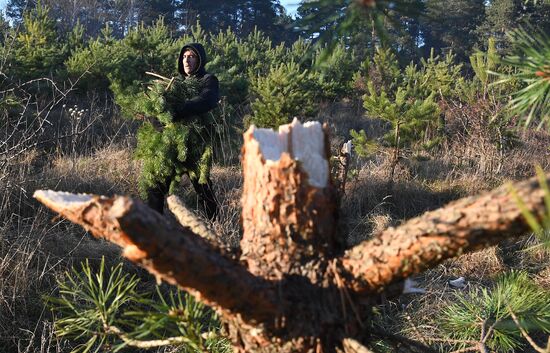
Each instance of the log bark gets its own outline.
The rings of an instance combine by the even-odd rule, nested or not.
[[[240,245],[242,250],[241,260],[246,262],[250,271],[263,277],[278,280],[289,274],[314,275],[319,271],[301,271],[306,263],[325,257],[334,251],[336,223],[336,192],[328,177],[328,162],[330,157],[326,149],[327,134],[319,123],[301,124],[296,120],[291,124],[282,126],[278,132],[252,127],[244,135],[244,145],[242,151],[242,159],[244,180],[242,201],[243,209],[242,213],[243,235]],[[315,168],[308,172],[306,163],[315,161]],[[320,279],[316,277],[310,279],[315,282]],[[307,145],[302,142],[308,140]]]
[[[369,339],[368,327],[365,323],[369,318],[371,305],[378,297],[377,293],[393,290],[402,279],[436,265],[448,258],[495,244],[503,239],[529,233],[529,228],[507,186],[480,196],[465,198],[411,220],[396,228],[391,228],[345,252],[338,250],[336,226],[336,192],[328,177],[327,133],[317,124],[302,125],[295,122],[276,133],[252,128],[246,133],[243,151],[243,225],[242,254],[239,261],[233,260],[219,247],[209,231],[200,225],[196,227],[183,219],[184,227],[168,222],[160,215],[139,202],[126,197],[107,198],[99,196],[37,191],[35,197],[53,210],[90,231],[96,236],[114,242],[123,248],[123,255],[144,267],[160,279],[179,286],[218,311],[237,352],[316,352],[361,351]],[[535,179],[513,185],[529,210],[540,220],[545,212],[544,193]]]
[[[260,277],[254,276],[238,263],[225,257],[213,246],[187,228],[179,227],[169,222],[162,216],[139,201],[122,196],[110,198],[93,195],[77,195],[60,192],[37,190],[34,195],[36,199],[71,221],[81,225],[95,236],[117,244],[123,249],[123,256],[145,268],[158,279],[180,287],[214,308],[224,317],[233,318],[238,315],[245,324],[255,325],[272,319],[278,312],[278,298],[272,284]]]
[[[529,232],[530,228],[511,192],[512,188],[517,190],[517,194],[525,203],[528,209],[540,221],[547,212],[544,202],[544,191],[540,186],[536,177],[513,185],[504,185],[497,189],[478,196],[468,197],[451,203],[444,207],[417,217],[396,228],[389,228],[373,239],[362,243],[347,252],[339,261],[345,272],[346,283],[354,292],[363,294],[383,291],[390,284],[437,265],[446,259],[493,245],[507,238],[519,236]]]

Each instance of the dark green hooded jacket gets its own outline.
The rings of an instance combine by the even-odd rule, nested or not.
[[[174,119],[181,122],[187,118],[207,113],[216,107],[220,98],[219,95],[219,82],[216,76],[206,72],[205,67],[207,60],[205,49],[200,43],[191,43],[182,47],[178,61],[178,71],[181,76],[185,78],[192,76],[200,80],[202,89],[200,93],[195,97],[179,104],[174,107]],[[182,60],[184,52],[189,49],[193,50],[199,58],[199,64],[197,70],[190,75],[185,74]]]

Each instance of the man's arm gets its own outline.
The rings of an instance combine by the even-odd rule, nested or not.
[[[203,114],[211,110],[217,106],[219,99],[219,83],[217,78],[213,75],[207,75],[203,77],[204,83],[204,87],[200,93],[195,97],[179,104],[176,104],[174,108],[174,119],[177,121],[181,121],[188,117]]]

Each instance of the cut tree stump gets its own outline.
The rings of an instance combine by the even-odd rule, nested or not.
[[[34,196],[51,209],[88,230],[95,236],[115,243],[121,247],[125,257],[139,264],[161,280],[179,286],[217,311],[237,352],[369,352],[364,346],[379,334],[370,330],[368,324],[372,306],[382,292],[387,294],[400,288],[403,279],[437,265],[446,259],[496,244],[502,240],[529,232],[529,227],[507,185],[479,196],[462,199],[413,219],[396,228],[391,228],[345,252],[339,248],[337,221],[336,191],[329,177],[327,132],[319,123],[294,123],[280,127],[278,132],[252,127],[245,133],[242,159],[244,175],[241,254],[239,259],[235,259],[224,251],[208,229],[188,216],[184,209],[180,213],[183,225],[175,225],[137,200],[122,196],[108,197],[38,190]],[[535,217],[540,220],[546,212],[543,191],[534,178],[512,185]]]

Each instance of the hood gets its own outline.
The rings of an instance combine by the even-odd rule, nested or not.
[[[186,50],[190,49],[194,51],[197,55],[199,59],[199,64],[198,69],[191,75],[196,75],[200,76],[204,75],[205,71],[205,67],[207,60],[206,52],[202,44],[198,43],[190,43],[183,46],[180,52],[178,63],[178,72],[183,76],[187,76],[184,70],[182,60],[183,55]]]

